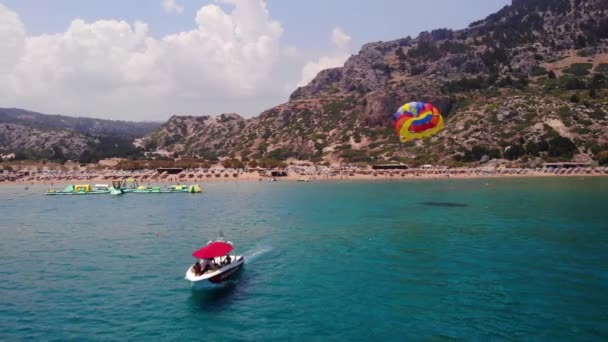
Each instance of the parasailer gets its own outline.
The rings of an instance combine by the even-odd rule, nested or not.
[[[397,134],[402,142],[406,142],[411,140],[427,138],[439,132],[443,127],[443,118],[438,109],[429,103],[419,102],[411,102],[404,105],[397,110],[393,116],[393,125]]]

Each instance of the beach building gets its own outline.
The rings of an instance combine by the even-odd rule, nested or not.
[[[157,171],[158,173],[173,174],[178,174],[182,172],[183,170],[183,168],[158,168]]]
[[[592,167],[596,165],[594,163],[586,162],[556,162],[554,163],[544,163],[544,168],[552,169],[563,168]]]
[[[409,167],[407,165],[399,163],[388,163],[386,164],[377,164],[372,166],[372,169],[377,170],[407,170]]]

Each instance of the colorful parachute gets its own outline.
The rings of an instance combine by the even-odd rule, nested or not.
[[[399,108],[393,116],[393,124],[396,132],[403,143],[414,139],[422,139],[433,135],[442,129],[443,125],[443,119],[438,109],[429,103],[417,102],[412,102],[406,104]]]

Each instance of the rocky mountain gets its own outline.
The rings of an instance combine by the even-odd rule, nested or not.
[[[237,132],[220,121],[221,131],[216,125],[211,139],[210,126],[196,124],[200,118],[173,118],[160,131],[171,139],[159,139],[158,131],[146,136],[147,146],[186,155],[203,156],[208,150],[216,155],[246,159],[272,158],[282,160],[293,158],[316,161],[347,162],[371,162],[394,160],[416,163],[452,163],[477,162],[498,158],[536,164],[543,160],[591,160],[608,147],[608,0],[514,0],[513,4],[461,30],[440,29],[393,41],[366,44],[341,67],[320,72],[311,83],[294,91],[288,102],[267,110],[257,117],[238,121]],[[430,139],[401,144],[391,129],[391,115],[402,104],[411,101],[429,101],[441,110],[445,119],[445,129]],[[174,121],[187,128],[201,127],[191,131],[177,128]]]
[[[82,134],[74,131],[62,129],[40,129],[18,124],[6,123],[0,123],[0,151],[7,154],[16,153],[29,153],[28,157],[44,159],[63,158],[70,155],[75,157],[80,155],[92,145],[96,142],[93,139]]]
[[[56,115],[50,115],[13,108],[0,108],[0,152],[6,154],[17,153],[20,158],[61,160],[82,158],[82,161],[93,161],[102,157],[131,155],[137,152],[132,144],[134,139],[142,136],[159,127],[161,123],[118,121]]]
[[[51,128],[56,129],[68,129],[85,134],[94,135],[110,135],[126,137],[140,137],[160,127],[161,123],[155,122],[137,122],[114,120],[109,120],[80,117],[74,117],[59,115],[53,115],[45,114],[14,108],[0,108],[0,123],[6,123],[21,124],[21,125],[43,129]]]
[[[162,154],[170,154],[175,153],[180,154],[186,151],[195,155],[212,160],[216,160],[218,155],[217,151],[221,151],[225,153],[236,147],[231,137],[239,136],[242,130],[246,125],[246,120],[237,114],[232,113],[228,114],[222,114],[216,117],[206,116],[173,116],[160,128],[138,140],[136,144],[143,147],[147,150],[153,150]]]

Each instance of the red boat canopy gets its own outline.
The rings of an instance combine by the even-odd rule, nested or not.
[[[204,247],[192,253],[193,257],[201,259],[208,259],[217,257],[224,256],[234,249],[231,244],[223,242],[212,242]]]

